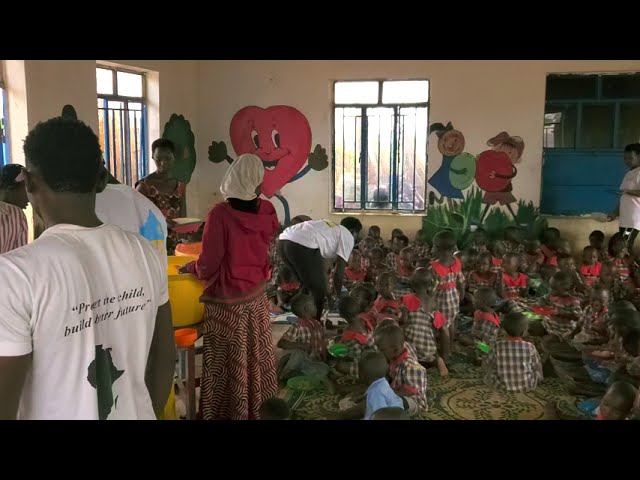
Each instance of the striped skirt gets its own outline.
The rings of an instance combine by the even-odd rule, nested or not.
[[[205,303],[203,342],[203,368],[201,380],[201,415],[204,420],[237,420],[258,419],[260,407],[263,401],[277,395],[278,387],[276,376],[276,365],[271,332],[268,302],[265,294],[262,293],[255,298],[243,303],[231,304]]]

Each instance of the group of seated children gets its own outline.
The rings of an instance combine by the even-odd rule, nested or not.
[[[465,353],[482,366],[484,383],[497,389],[518,393],[535,389],[543,376],[543,358],[581,361],[591,383],[602,385],[601,396],[610,384],[621,381],[640,386],[640,313],[640,274],[621,235],[614,235],[604,250],[604,235],[598,231],[592,233],[582,255],[581,265],[577,267],[569,244],[554,227],[546,229],[542,240],[522,241],[519,228],[506,227],[503,239],[490,241],[481,227],[472,232],[468,248],[458,252],[455,234],[450,230],[440,230],[429,244],[420,230],[413,243],[397,228],[386,246],[376,225],[353,252],[344,273],[347,292],[335,292],[339,298],[339,314],[346,322],[345,329],[337,332],[316,320],[313,300],[303,292],[290,270],[280,264],[277,276],[277,306],[290,308],[299,319],[284,335],[277,346],[288,351],[278,368],[280,381],[302,373],[323,383],[331,392],[336,390],[335,378],[344,374],[359,380],[361,386],[349,397],[354,404],[339,413],[340,418],[374,418],[377,411],[385,412],[384,418],[415,416],[427,410],[427,368],[435,367],[441,376],[448,376],[451,351]],[[344,345],[347,353],[336,359],[326,353],[329,343]],[[536,331],[543,339],[540,354],[531,340]],[[536,319],[526,312],[537,307],[543,313]],[[574,382],[576,388],[589,390],[587,383]]]

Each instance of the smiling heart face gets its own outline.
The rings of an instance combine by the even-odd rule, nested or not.
[[[280,189],[303,167],[309,155],[311,146],[311,131],[307,118],[294,107],[279,105],[265,108],[249,106],[238,111],[234,116],[230,125],[230,137],[233,148],[237,155],[249,153],[255,154],[262,160],[265,167],[265,173],[262,189],[263,194],[270,198]]]

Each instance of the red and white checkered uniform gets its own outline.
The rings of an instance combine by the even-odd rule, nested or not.
[[[365,282],[366,273],[366,269],[362,269],[357,271],[353,270],[349,267],[346,267],[344,271],[344,277],[343,284],[349,291],[357,284]]]
[[[373,309],[380,315],[385,308],[390,308],[399,314],[400,306],[400,302],[397,298],[389,299],[385,299],[379,296],[374,303]]]
[[[435,292],[434,296],[439,311],[443,314],[447,321],[447,327],[454,322],[460,308],[460,298],[457,286],[458,282],[464,284],[465,279],[463,274],[460,260],[455,258],[454,264],[448,268],[437,261],[432,261],[430,269],[434,276],[435,280]]]
[[[543,254],[545,258],[544,262],[545,264],[549,264],[557,266],[557,251],[545,245],[541,245],[541,251]]]
[[[296,323],[291,326],[285,333],[282,338],[288,341],[301,343],[307,345],[311,345],[311,357],[317,359],[324,360],[326,356],[326,343],[324,337],[324,328],[321,323],[314,319],[299,319]]]
[[[502,278],[503,286],[503,298],[508,299],[521,299],[521,289],[526,288],[527,284],[527,276],[523,273],[517,273],[515,278],[503,272]]]
[[[541,359],[534,345],[519,338],[508,338],[504,340],[499,340],[492,347],[484,363],[484,383],[500,390],[505,390],[511,392],[525,392],[535,389],[538,383],[543,377]]]
[[[399,254],[397,255],[392,252],[387,255],[386,260],[386,264],[391,271],[397,276],[402,267],[402,262]]]
[[[580,273],[584,281],[585,286],[589,291],[596,281],[597,281],[601,271],[602,265],[599,261],[594,265],[587,265],[583,264],[580,268]]]
[[[489,345],[493,344],[496,340],[500,330],[500,318],[498,314],[494,312],[485,312],[477,309],[474,313],[474,319],[471,331],[471,335],[476,339]]]
[[[500,278],[501,278],[503,272],[502,259],[500,258],[492,257],[490,271],[494,273]]]
[[[623,298],[624,294],[622,285],[619,279],[616,275],[612,282],[605,283],[600,277],[593,285],[593,287],[599,286],[605,288],[609,290],[612,301],[617,301]]]
[[[525,252],[521,257],[520,270],[527,272],[533,271],[537,272],[540,266],[544,264],[545,258],[543,253],[539,251],[538,253],[532,255]],[[535,265],[535,269],[531,268]]]
[[[391,387],[397,392],[408,391],[411,395],[401,395],[412,398],[424,412],[428,409],[427,398],[427,391],[428,387],[426,370],[411,354],[406,348],[399,357],[390,362],[389,369],[389,375],[391,379]]]
[[[578,320],[582,315],[581,302],[579,298],[569,295],[563,296],[549,295],[549,300],[550,306],[556,311],[551,317],[544,317],[543,321],[543,325],[545,329],[549,334],[554,335],[561,339],[566,339],[576,328]]]
[[[627,255],[626,257],[622,258],[609,258],[614,264],[617,268],[617,275],[621,284],[624,285],[630,277],[631,273],[631,265],[633,261],[631,257]]]
[[[431,362],[435,360],[437,353],[436,327],[434,324],[437,315],[441,316],[440,312],[426,313],[421,306],[418,310],[407,313],[407,319],[403,326],[406,341],[415,348],[417,359],[421,362]]]
[[[607,305],[601,312],[595,312],[590,304],[584,309],[583,314],[579,322],[581,326],[581,332],[576,336],[576,340],[583,342],[598,340],[608,340],[609,337],[608,332],[609,317]]]
[[[363,354],[369,351],[376,351],[377,349],[372,333],[373,332],[366,333],[354,332],[346,329],[341,336],[341,343],[346,345],[349,350],[348,358],[349,360],[349,375],[358,378],[358,364]]]
[[[492,288],[497,291],[500,285],[500,280],[499,276],[495,273],[490,271],[485,277],[478,272],[474,271],[467,277],[467,282],[466,289],[468,293],[473,294],[481,287],[488,287]]]

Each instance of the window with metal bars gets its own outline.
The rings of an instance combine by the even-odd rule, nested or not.
[[[116,68],[99,66],[96,70],[98,115],[99,119],[99,138],[104,154],[106,164],[112,174],[121,182],[133,186],[148,174],[147,147],[147,118],[145,92],[146,83],[144,73],[124,71]]]
[[[427,156],[429,82],[425,80],[408,80],[404,81],[343,81],[334,83],[333,206],[335,211],[369,210],[408,213],[416,213],[425,211]]]
[[[6,164],[10,163],[9,156],[8,142],[7,140],[8,136],[7,125],[7,110],[6,93],[4,88],[0,87],[0,168]]]

